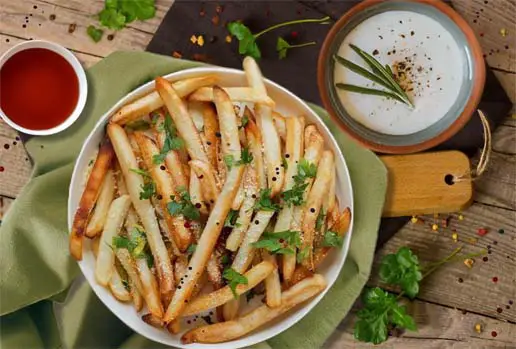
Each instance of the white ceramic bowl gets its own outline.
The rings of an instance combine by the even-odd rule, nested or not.
[[[240,348],[264,341],[284,331],[301,319],[321,300],[337,278],[346,258],[350,243],[353,222],[351,222],[350,231],[346,236],[342,249],[334,251],[325,261],[318,271],[327,279],[328,287],[321,294],[287,313],[279,319],[264,326],[246,336],[236,340],[219,344],[182,344],[180,340],[181,334],[172,335],[165,330],[161,330],[148,325],[141,320],[141,315],[145,313],[137,314],[132,304],[125,304],[116,300],[107,289],[96,283],[94,273],[94,256],[87,241],[83,257],[79,265],[81,270],[97,295],[106,306],[121,320],[136,332],[154,341],[180,348],[206,348],[215,349]],[[335,140],[325,125],[306,103],[284,88],[267,79],[266,86],[269,94],[276,102],[276,109],[285,116],[292,115],[304,115],[308,123],[315,124],[324,137],[326,142],[325,147],[334,151],[337,171],[337,195],[341,209],[347,206],[353,211],[353,200],[352,187],[346,162]],[[130,93],[110,109],[99,121],[84,143],[74,169],[69,190],[68,213],[68,225],[71,230],[74,214],[79,202],[83,189],[90,159],[95,156],[99,144],[105,133],[104,130],[110,116],[124,104],[153,90],[154,82],[149,82]],[[235,86],[246,86],[245,73],[239,70],[224,68],[210,67],[189,69],[170,74],[165,77],[169,80],[177,80],[207,74],[215,74],[219,76],[220,85],[224,87]],[[181,329],[191,328],[203,324],[203,320],[199,320],[189,326],[183,321]]]
[[[73,124],[78,118],[84,108],[86,102],[88,89],[86,76],[83,68],[77,58],[67,49],[60,45],[51,42],[40,40],[32,40],[23,42],[14,46],[3,54],[0,58],[0,69],[9,58],[18,52],[33,48],[43,48],[55,52],[65,59],[72,67],[78,80],[79,88],[79,94],[76,106],[72,113],[60,124],[49,129],[37,130],[28,129],[17,124],[12,120],[0,109],[0,117],[11,127],[19,131],[27,134],[41,136],[54,134],[63,131]]]

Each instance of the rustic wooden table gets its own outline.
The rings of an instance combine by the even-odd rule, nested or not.
[[[514,112],[507,117],[494,134],[492,156],[488,172],[475,182],[476,193],[473,205],[463,213],[464,220],[458,220],[458,214],[452,214],[449,227],[433,232],[428,226],[435,221],[440,224],[443,217],[423,217],[425,224],[409,224],[397,233],[376,255],[374,275],[378,261],[385,255],[406,244],[415,251],[423,262],[435,261],[447,255],[460,244],[464,245],[464,252],[475,252],[488,247],[489,253],[483,258],[477,258],[471,270],[460,262],[443,267],[423,282],[421,294],[409,305],[410,313],[414,314],[419,328],[417,333],[409,332],[393,338],[380,347],[413,348],[495,348],[516,348],[516,304],[512,303],[516,298],[516,118]],[[19,42],[34,39],[45,39],[59,43],[72,50],[87,68],[115,50],[141,50],[145,48],[166,12],[172,6],[173,0],[157,0],[157,16],[150,21],[133,23],[110,39],[95,43],[86,35],[85,28],[92,23],[92,18],[103,6],[103,0],[82,1],[78,0],[0,0],[0,54]],[[453,0],[453,5],[467,20],[479,36],[488,62],[514,104],[516,98],[516,0]],[[31,163],[16,132],[0,121],[0,219],[30,177]],[[352,333],[354,316],[347,316],[324,346],[330,348],[358,348],[370,346],[354,341]],[[477,234],[478,229],[486,227],[489,232],[483,238]],[[452,230],[457,231],[459,242],[452,241]],[[369,285],[381,285],[374,276],[369,281]],[[475,331],[475,324],[480,324],[483,330],[479,333]]]

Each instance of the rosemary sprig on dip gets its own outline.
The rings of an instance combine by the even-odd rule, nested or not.
[[[336,84],[337,88],[351,92],[381,96],[391,98],[403,103],[411,107],[414,107],[408,96],[398,83],[393,77],[391,68],[387,65],[383,65],[371,55],[354,45],[350,44],[350,46],[366,63],[370,67],[371,71],[368,70],[338,55],[334,55],[334,60],[345,67],[371,81],[389,90],[388,91],[341,83]]]

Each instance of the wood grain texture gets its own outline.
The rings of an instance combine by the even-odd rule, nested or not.
[[[414,315],[418,328],[418,332],[406,332],[399,337],[391,337],[388,342],[373,348],[412,348],[416,349],[427,348],[508,348],[516,334],[516,325],[477,314],[469,313],[458,309],[450,308],[417,300],[407,304],[410,313]],[[371,348],[372,345],[355,341],[353,337],[354,316],[348,316],[346,320],[342,322],[334,333],[325,343],[324,348]],[[476,324],[481,324],[482,328],[481,334],[474,330]],[[492,336],[492,331],[496,331],[497,337]]]
[[[455,212],[467,208],[472,200],[472,186],[470,181],[463,181],[452,184],[448,184],[445,179],[452,176],[447,180],[451,181],[453,177],[459,177],[470,172],[470,163],[465,154],[457,151],[447,151],[445,152],[434,152],[399,156],[382,156],[381,159],[388,169],[388,183],[386,200],[383,212],[383,217],[397,217],[410,215],[446,212]]]

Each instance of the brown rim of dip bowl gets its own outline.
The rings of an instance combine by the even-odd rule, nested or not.
[[[333,26],[326,37],[318,58],[318,86],[323,104],[333,120],[341,129],[363,145],[377,152],[395,154],[401,154],[419,152],[437,146],[450,138],[465,126],[475,111],[481,98],[485,81],[485,65],[480,45],[472,29],[462,17],[448,5],[439,0],[412,0],[396,1],[374,0],[364,0],[345,13]],[[471,86],[468,98],[458,116],[445,128],[427,139],[411,144],[392,145],[378,142],[366,137],[348,124],[351,122],[359,124],[350,120],[343,121],[352,117],[340,116],[334,105],[334,102],[330,96],[330,88],[334,87],[329,85],[327,79],[329,68],[333,73],[333,65],[328,64],[328,56],[333,48],[336,37],[350,20],[363,11],[386,2],[390,4],[421,4],[431,6],[446,16],[455,24],[465,37],[465,42],[462,46],[466,45],[469,50],[469,65],[472,73]],[[404,135],[394,137],[406,137]]]

